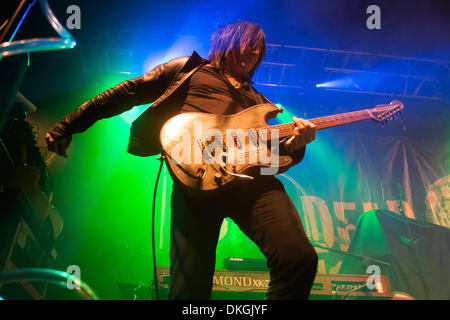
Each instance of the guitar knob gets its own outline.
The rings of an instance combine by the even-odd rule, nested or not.
[[[196,176],[197,179],[203,179],[205,174],[205,170],[203,168],[199,168],[197,171]]]
[[[222,174],[218,172],[216,173],[215,174],[214,178],[217,183],[221,182],[222,178]]]

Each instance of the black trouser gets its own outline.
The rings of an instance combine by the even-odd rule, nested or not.
[[[254,181],[236,187],[222,195],[204,199],[195,198],[184,193],[175,186],[172,195],[171,236],[171,285],[169,293],[169,299],[210,299],[215,263],[216,247],[222,222],[225,217],[230,217],[248,237],[256,243],[266,258],[270,269],[270,281],[266,299],[307,299],[309,295],[316,273],[317,263],[317,255],[306,235],[296,209],[280,181],[272,176],[263,176]]]

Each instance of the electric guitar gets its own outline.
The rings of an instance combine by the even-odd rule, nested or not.
[[[280,141],[293,135],[295,126],[294,122],[269,126],[267,120],[275,117],[283,108],[270,104],[259,104],[233,115],[224,116],[204,113],[183,113],[170,118],[162,127],[160,134],[160,139],[163,155],[172,178],[191,191],[205,195],[213,193],[233,183],[236,179],[243,180],[253,180],[255,174],[276,174],[286,170],[292,162],[292,157],[279,155]],[[388,104],[378,105],[374,108],[311,119],[309,119],[319,130],[369,119],[384,123],[398,116],[404,107],[402,102],[395,100]]]

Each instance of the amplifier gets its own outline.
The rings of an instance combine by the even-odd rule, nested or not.
[[[367,281],[370,275],[332,274],[317,274],[311,292],[310,299],[313,300],[347,299],[351,298],[358,299],[392,299],[392,292],[388,276],[380,276],[379,283],[374,289],[367,288]],[[220,269],[216,269],[213,278],[213,292],[212,296],[224,297],[230,299],[238,297],[241,299],[263,299],[270,280],[269,272],[265,271],[244,271]],[[169,267],[157,267],[158,285],[164,290],[168,290],[170,282]]]
[[[266,260],[264,259],[245,258],[229,257],[225,257],[224,260],[224,265],[225,269],[230,270],[237,270],[258,271],[269,271]]]

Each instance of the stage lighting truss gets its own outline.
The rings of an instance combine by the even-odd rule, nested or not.
[[[435,100],[448,99],[448,94],[450,61],[353,51],[275,44],[267,44],[266,55],[253,79],[255,85],[293,89],[304,94],[310,92],[320,90],[348,93],[365,94]],[[82,63],[84,70],[128,74],[135,76],[139,75],[142,71],[140,67],[149,53],[142,50],[125,50],[87,45],[80,49]],[[120,38],[126,39],[132,36],[145,38],[148,43],[155,43],[150,39],[159,39],[162,35],[145,33],[139,34],[117,30],[104,29],[93,32],[97,37],[107,39],[109,34],[114,34],[115,39]],[[180,39],[184,36],[166,35],[170,37]]]
[[[320,90],[353,93],[438,100],[442,100],[448,93],[448,88],[450,61],[360,52],[273,44],[268,44],[265,58],[254,79],[255,84],[264,86],[297,88],[303,90],[308,90],[315,88]]]

